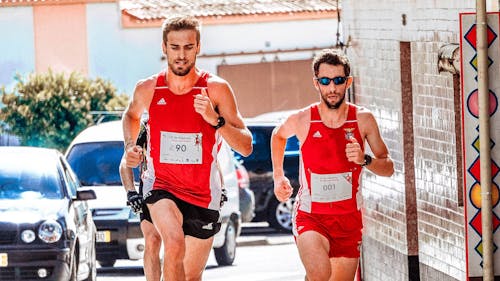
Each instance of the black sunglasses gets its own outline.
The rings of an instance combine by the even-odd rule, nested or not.
[[[333,78],[325,77],[316,77],[316,79],[320,84],[324,86],[328,86],[330,83],[331,80],[335,85],[341,85],[345,83],[348,77],[338,76]]]

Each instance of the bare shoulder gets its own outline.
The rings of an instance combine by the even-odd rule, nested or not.
[[[207,82],[208,89],[216,92],[216,93],[223,92],[230,90],[230,86],[228,82],[224,79],[214,74],[211,74],[208,79]]]
[[[139,80],[136,84],[135,89],[135,91],[134,95],[138,94],[142,95],[150,93],[151,94],[153,93],[156,86],[157,79],[157,75],[156,74],[151,76],[144,79]]]
[[[379,135],[378,134],[378,125],[376,120],[373,114],[368,108],[356,105],[357,109],[357,115],[358,125],[362,135],[366,137],[367,136],[373,134]]]
[[[143,112],[143,111],[148,109],[151,101],[153,97],[157,79],[157,75],[154,75],[147,78],[137,81],[135,88],[134,93],[126,110],[126,115],[132,116],[135,118],[139,118]]]
[[[219,113],[224,114],[224,110],[227,114],[228,113],[237,111],[236,104],[236,98],[232,89],[227,81],[217,75],[211,74],[207,80],[208,94],[214,105],[218,107],[221,112]]]
[[[362,122],[371,122],[375,121],[375,119],[371,111],[367,108],[362,106],[356,105],[355,105],[357,108],[357,119]]]
[[[287,121],[291,123],[295,126],[309,122],[310,116],[310,107],[308,106],[309,107],[302,108],[291,114],[287,119]]]
[[[288,118],[279,126],[279,130],[282,136],[287,138],[293,136],[291,135],[296,135],[301,142],[304,140],[306,135],[309,128],[310,118],[310,107],[306,107],[301,109],[300,109],[288,116]]]

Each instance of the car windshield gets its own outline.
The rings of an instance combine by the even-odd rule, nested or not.
[[[0,161],[0,199],[39,199],[43,198],[54,199],[59,199],[63,197],[62,186],[57,167],[54,161],[49,161],[44,157],[35,153],[33,154],[20,153],[15,155],[6,154],[1,156],[9,161]]]
[[[123,142],[117,141],[115,142],[106,142],[84,143],[75,145],[68,154],[67,159],[83,186],[110,185],[121,185],[121,181],[119,171],[119,165],[124,151]],[[139,180],[139,172],[136,167],[134,170],[134,176],[135,180]]]

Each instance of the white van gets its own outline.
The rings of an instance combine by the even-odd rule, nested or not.
[[[121,121],[110,121],[90,127],[81,132],[72,142],[66,152],[66,158],[77,175],[83,186],[91,186],[97,195],[97,199],[89,202],[97,229],[97,261],[103,266],[113,266],[117,259],[128,259],[135,260],[143,258],[144,241],[139,224],[139,219],[126,204],[126,193],[121,183],[119,172],[119,165],[124,151],[122,127]],[[235,259],[236,240],[241,230],[241,218],[239,208],[239,194],[237,178],[233,160],[234,155],[227,143],[223,142],[218,155],[218,160],[223,174],[224,184],[228,198],[221,210],[222,226],[220,231],[216,234],[213,245],[216,259],[219,265],[231,265]],[[135,179],[139,179],[138,169],[134,169]]]

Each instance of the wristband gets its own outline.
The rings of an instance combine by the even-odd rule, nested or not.
[[[364,156],[364,163],[360,165],[363,167],[370,165],[373,159],[370,155],[366,154]]]
[[[217,119],[217,125],[213,126],[212,127],[217,130],[218,129],[225,125],[225,119],[221,116],[220,115]]]

